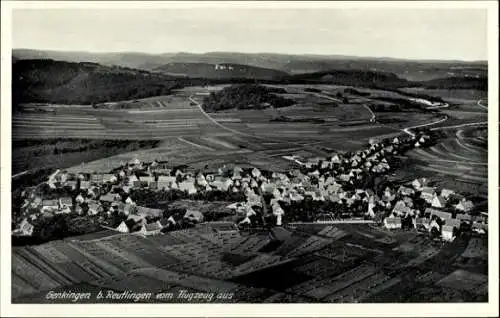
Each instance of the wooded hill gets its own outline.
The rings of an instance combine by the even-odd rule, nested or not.
[[[120,67],[110,67],[88,62],[76,63],[39,59],[37,60],[18,60],[13,63],[12,73],[13,105],[25,102],[39,102],[69,104],[90,104],[116,100],[136,99],[153,96],[169,94],[172,89],[180,85],[175,79],[162,74],[154,74],[146,71]]]

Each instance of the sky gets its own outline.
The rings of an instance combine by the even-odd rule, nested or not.
[[[199,53],[217,51],[225,51],[254,53],[261,52],[297,54],[347,55],[371,57],[388,57],[416,59],[469,60],[487,60],[487,12],[483,9],[342,9],[338,8],[284,9],[193,8],[185,9],[14,9],[12,17],[12,44],[14,48],[72,51],[107,52],[135,52],[154,53],[185,52]]]

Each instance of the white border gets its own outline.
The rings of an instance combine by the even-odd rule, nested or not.
[[[365,316],[382,317],[409,316],[438,317],[466,316],[475,317],[498,316],[498,210],[499,177],[498,168],[498,117],[498,3],[494,1],[419,1],[403,2],[381,1],[327,2],[298,1],[294,2],[220,2],[208,1],[198,2],[178,1],[174,2],[74,1],[57,2],[53,1],[2,1],[1,24],[2,35],[1,56],[1,96],[2,100],[1,115],[1,226],[1,291],[1,311],[0,316],[53,317],[73,316],[77,317],[92,316],[122,316],[126,317],[157,316],[190,317],[194,316],[215,317],[259,317],[263,316],[272,317],[286,316],[293,317],[305,317],[309,316],[324,317],[340,316],[345,317]],[[140,304],[92,305],[84,304],[62,305],[11,305],[10,300],[11,265],[10,246],[10,199],[11,149],[10,145],[11,131],[11,91],[10,87],[11,59],[11,10],[17,8],[31,8],[35,9],[56,8],[191,8],[196,7],[219,8],[325,8],[405,8],[409,9],[424,8],[483,8],[488,10],[488,24],[489,94],[488,98],[489,112],[488,138],[489,142],[489,212],[489,304],[442,304],[438,303],[426,304],[325,304],[318,305],[302,304],[223,304],[190,305],[182,304]]]

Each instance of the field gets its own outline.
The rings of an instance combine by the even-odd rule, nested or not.
[[[207,114],[189,99],[200,101],[210,92],[222,89],[224,85],[209,87],[190,87],[176,91],[174,95],[156,97],[133,101],[122,109],[113,104],[93,108],[89,106],[39,105],[26,105],[13,116],[13,140],[45,139],[50,140],[63,136],[67,138],[121,140],[159,140],[159,144],[153,149],[132,149],[125,147],[114,152],[103,153],[100,148],[89,152],[80,152],[62,155],[49,154],[53,148],[39,145],[44,155],[38,154],[35,148],[13,149],[16,172],[31,168],[30,163],[48,162],[52,168],[56,162],[61,168],[75,166],[70,170],[95,171],[108,171],[126,161],[136,158],[143,160],[168,160],[173,163],[206,164],[217,165],[229,162],[260,166],[273,166],[278,170],[290,168],[290,162],[283,160],[282,155],[297,153],[307,156],[328,155],[334,151],[348,151],[357,150],[373,136],[399,134],[399,125],[370,123],[371,112],[361,104],[337,105],[326,95],[317,96],[301,90],[300,86],[285,86],[288,95],[296,100],[296,105],[278,110],[272,109],[261,111],[232,111]],[[278,116],[284,116],[293,120],[317,118],[325,122],[317,124],[309,123],[271,121]],[[331,90],[337,87],[324,86]],[[411,118],[417,121],[417,115]],[[421,117],[419,123],[426,118]]]
[[[218,234],[200,228],[147,238],[112,233],[80,237],[47,243],[36,247],[13,247],[12,293],[16,302],[38,302],[49,289],[69,287],[75,290],[94,290],[104,287],[115,290],[144,289],[175,293],[180,290],[229,292],[236,296],[230,302],[327,302],[466,301],[483,301],[486,296],[487,255],[481,238],[459,237],[454,242],[441,245],[413,232],[391,232],[366,224],[339,224],[334,227],[322,225],[288,227],[289,234],[283,242],[271,242],[268,233],[250,235],[246,233]],[[437,185],[487,199],[487,128],[481,125],[487,118],[487,103],[473,93],[458,95],[447,107],[428,112],[406,109],[373,113],[366,105],[370,97],[361,98],[348,95],[349,103],[337,99],[336,94],[346,88],[330,85],[283,85],[287,97],[297,101],[294,106],[279,109],[245,110],[205,113],[199,104],[209,92],[220,90],[223,86],[183,88],[172,95],[142,99],[124,107],[113,105],[98,108],[55,105],[27,105],[13,116],[13,141],[46,139],[47,143],[14,146],[13,159],[16,170],[58,166],[76,172],[107,172],[128,161],[138,158],[144,161],[167,160],[172,166],[186,164],[192,169],[213,169],[228,163],[285,172],[296,164],[281,157],[295,154],[303,157],[328,156],[339,151],[355,151],[365,147],[370,138],[399,136],[405,128],[425,127],[443,132],[444,136],[434,147],[413,150],[406,154],[406,165],[392,176],[397,180],[428,176]],[[98,148],[55,155],[54,149],[101,142],[121,139],[126,145],[105,153]],[[373,95],[400,98],[398,93],[359,88]],[[466,289],[456,282],[469,275],[475,290]],[[133,142],[157,140],[152,147],[129,147]],[[67,141],[50,142],[61,137],[79,139],[78,143]],[[179,201],[175,207],[192,206],[193,202]],[[221,209],[223,204],[208,207],[200,202],[200,208]],[[167,303],[180,299],[165,299]]]
[[[436,245],[427,258],[422,258],[414,251],[435,245],[429,238],[414,233],[394,232],[390,233],[367,224],[340,224],[335,226],[296,227],[288,230],[288,238],[273,249],[263,252],[271,240],[265,233],[248,235],[243,233],[227,234],[208,231],[202,226],[196,228],[148,238],[134,235],[108,233],[100,236],[91,235],[51,242],[38,246],[13,248],[13,271],[12,290],[15,303],[38,302],[50,288],[54,290],[64,287],[74,290],[91,291],[103,288],[119,291],[132,291],[175,292],[181,289],[201,292],[234,293],[235,297],[230,302],[273,302],[287,295],[291,301],[300,299],[314,302],[395,301],[401,298],[411,301],[412,293],[427,289],[446,288],[470,301],[486,293],[484,273],[475,269],[474,275],[468,278],[482,287],[476,290],[465,290],[459,282],[461,277],[468,274],[459,261],[465,257],[485,260],[483,254],[471,254],[469,245],[482,244],[481,238],[460,238],[452,243]],[[435,266],[445,257],[448,265],[439,268]],[[180,300],[173,298],[165,302],[175,302]],[[413,280],[416,274],[419,278],[416,284]],[[452,298],[445,301],[457,300]]]

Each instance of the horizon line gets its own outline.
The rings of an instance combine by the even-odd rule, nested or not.
[[[197,52],[180,50],[180,51],[158,53],[134,51],[111,51],[101,52],[81,50],[67,50],[49,49],[25,48],[16,48],[12,47],[10,51],[21,50],[27,50],[43,52],[77,53],[98,54],[138,54],[156,56],[171,54],[185,54],[202,55],[214,53],[237,54],[246,54],[250,55],[269,54],[295,56],[299,57],[304,56],[311,56],[329,58],[341,57],[363,59],[386,59],[421,62],[451,62],[474,63],[488,63],[488,59],[454,59],[432,58],[420,58],[402,57],[380,56],[368,56],[348,54],[338,54],[316,53],[294,53],[272,52],[254,52],[232,51],[211,51]]]

